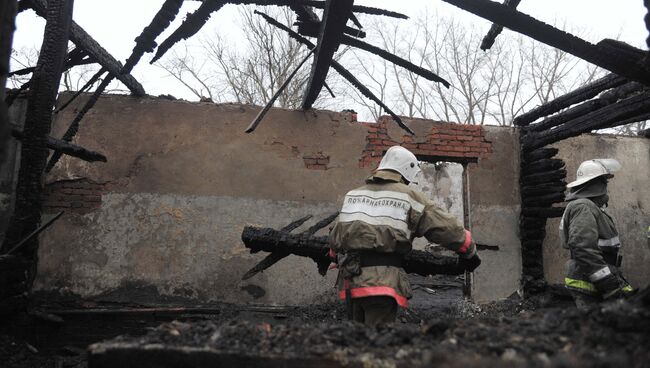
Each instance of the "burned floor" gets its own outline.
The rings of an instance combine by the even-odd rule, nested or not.
[[[516,295],[503,301],[480,305],[464,300],[461,290],[462,280],[448,277],[413,278],[415,293],[411,307],[400,312],[397,323],[371,328],[348,320],[342,303],[314,305],[302,307],[253,305],[156,306],[112,304],[71,299],[43,298],[31,313],[21,316],[2,327],[0,357],[7,367],[196,367],[227,366],[250,367],[481,367],[487,366],[510,367],[646,367],[650,358],[647,342],[650,337],[650,292],[646,289],[627,299],[606,303],[585,312],[576,309],[571,298],[561,289],[552,288],[534,297],[523,299]]]

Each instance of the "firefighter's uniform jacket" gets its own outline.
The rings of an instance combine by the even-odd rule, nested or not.
[[[560,239],[563,247],[569,249],[572,258],[567,262],[566,269],[565,286],[569,289],[596,296],[603,296],[601,292],[596,288],[595,283],[613,274],[620,277],[618,252],[621,244],[613,219],[605,210],[588,198],[567,197],[568,204],[560,222]],[[631,287],[621,279],[623,291],[632,291]]]
[[[413,238],[423,236],[427,239],[459,253],[462,257],[469,258],[475,254],[476,249],[469,232],[462,227],[454,217],[438,208],[420,192],[408,186],[403,182],[400,174],[389,170],[379,170],[367,179],[365,185],[347,193],[337,222],[330,233],[330,245],[333,251],[340,253],[358,252],[369,253],[393,254],[397,258],[411,251]],[[394,298],[399,306],[406,307],[412,292],[406,273],[402,268],[391,265],[374,265],[361,268],[361,273],[346,280],[340,276],[338,284],[340,298],[345,299],[345,287],[347,282],[352,298],[372,296],[389,296]]]

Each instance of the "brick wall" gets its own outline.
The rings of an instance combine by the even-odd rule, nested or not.
[[[93,211],[101,206],[102,194],[106,191],[104,185],[92,182],[85,179],[73,180],[58,181],[47,185],[43,194],[43,211],[48,212],[69,211],[77,213],[87,213]]]
[[[410,150],[420,158],[432,159],[456,162],[474,162],[481,158],[487,158],[492,152],[492,143],[486,140],[482,126],[478,125],[467,125],[435,122],[431,124],[431,128],[426,135],[412,136],[408,134],[401,136],[399,142],[388,135],[387,124],[394,124],[389,117],[381,117],[377,123],[361,123],[368,127],[368,133],[366,139],[366,146],[359,161],[359,167],[372,167],[377,165],[386,150],[393,145],[400,145]]]
[[[322,153],[322,151],[315,153],[305,154],[303,157],[304,164],[307,169],[322,170],[328,170],[327,164],[328,165],[330,161],[330,156]]]

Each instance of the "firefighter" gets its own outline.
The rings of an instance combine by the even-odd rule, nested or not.
[[[616,159],[593,159],[581,163],[577,171],[576,180],[567,185],[570,191],[566,198],[567,205],[559,225],[560,239],[563,247],[570,250],[570,259],[566,265],[565,286],[570,290],[579,309],[584,310],[602,300],[618,297],[632,291],[631,286],[624,279],[619,269],[622,258],[619,251],[621,245],[618,232],[612,217],[605,211],[608,203],[607,183],[622,166]]]
[[[415,181],[420,169],[415,155],[401,146],[393,146],[387,150],[376,171],[367,179],[365,185],[347,193],[337,222],[330,233],[331,255],[337,254],[339,273],[338,283],[339,297],[347,302],[349,318],[372,326],[395,321],[398,306],[407,307],[411,289],[406,273],[401,267],[402,256],[412,249],[412,240],[416,237],[424,237],[431,242],[437,243],[459,254],[459,259],[468,271],[473,271],[481,262],[470,234],[454,217],[438,208],[422,193],[407,184]]]

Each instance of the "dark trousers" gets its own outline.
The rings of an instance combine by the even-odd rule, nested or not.
[[[354,321],[360,322],[370,326],[375,326],[379,324],[385,324],[395,322],[397,314],[397,304],[394,298],[387,296],[368,296],[370,297],[352,298],[352,309]]]

